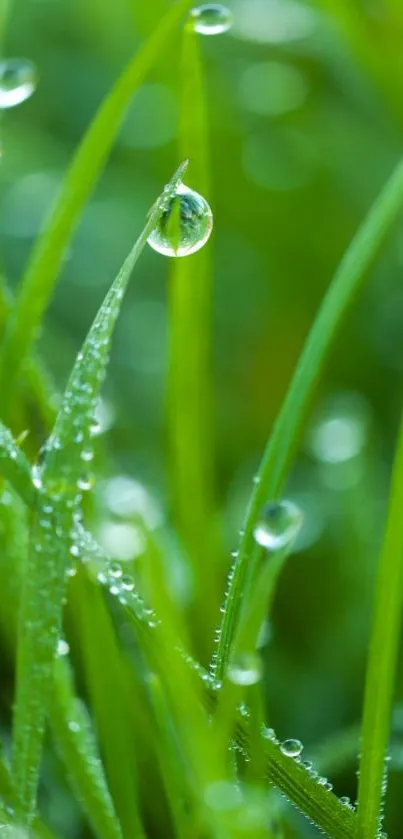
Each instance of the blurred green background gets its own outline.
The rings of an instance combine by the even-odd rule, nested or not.
[[[214,280],[212,339],[213,345],[215,510],[225,547],[216,561],[222,590],[255,471],[305,337],[338,262],[363,217],[400,155],[403,142],[403,8],[397,0],[331,0],[309,4],[292,0],[232,0],[233,28],[226,36],[200,39],[207,94],[212,166],[212,206],[216,225],[210,243]],[[391,238],[335,344],[289,482],[287,495],[301,506],[306,521],[282,578],[263,652],[272,720],[281,736],[299,736],[308,747],[359,720],[370,617],[373,574],[384,523],[390,468],[401,401],[403,361],[403,219]],[[96,108],[130,56],[160,20],[168,0],[14,0],[3,45],[6,56],[27,56],[37,64],[40,82],[32,99],[3,115],[0,226],[2,269],[16,288],[31,249],[73,153]],[[117,329],[101,413],[103,429],[92,515],[94,529],[105,547],[121,560],[141,559],[142,542],[135,518],[142,503],[148,515],[170,514],[165,398],[167,377],[169,262],[148,248],[137,267]],[[150,205],[178,163],[180,32],[135,98],[104,173],[65,256],[62,274],[40,340],[40,351],[59,389],[63,388],[77,350],[108,287],[140,228]],[[392,771],[387,811],[390,836],[400,837],[399,799],[402,776]],[[333,779],[337,793],[355,795],[355,766],[351,761]],[[10,673],[5,656],[2,703],[5,707]],[[186,582],[179,566],[172,584],[186,593]],[[300,822],[297,835],[315,835],[308,823]],[[212,635],[200,645],[205,654],[211,647]],[[74,835],[78,827],[73,823],[64,833]],[[192,187],[192,161],[186,181]]]

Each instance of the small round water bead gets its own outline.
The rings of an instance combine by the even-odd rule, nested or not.
[[[213,218],[210,206],[202,196],[181,183],[177,188],[174,196],[167,200],[167,204],[156,226],[148,238],[148,244],[156,251],[168,257],[183,257],[195,253],[206,243],[211,233],[213,225]]]
[[[268,550],[277,550],[287,547],[293,540],[296,536],[300,527],[302,520],[302,514],[299,508],[291,501],[286,500],[278,502],[272,502],[265,505],[262,510],[256,525],[254,532],[254,536],[257,543]]]
[[[218,35],[226,32],[232,27],[232,15],[229,9],[220,4],[207,4],[191,9],[190,20],[196,32],[203,35]]]
[[[37,73],[35,65],[27,59],[21,58],[14,58],[4,60],[0,62],[0,109],[11,108],[21,103],[30,97],[36,89],[37,83]]]

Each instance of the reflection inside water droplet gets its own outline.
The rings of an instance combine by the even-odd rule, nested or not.
[[[302,520],[302,514],[298,507],[292,502],[288,500],[278,502],[272,502],[267,504],[262,510],[254,531],[254,537],[258,544],[269,550],[277,550],[288,546],[295,538],[299,530]]]
[[[295,739],[288,739],[283,741],[280,746],[282,753],[286,756],[295,758],[300,756],[302,752],[303,748],[302,744],[299,740]]]
[[[190,13],[190,21],[197,33],[208,36],[221,34],[226,32],[232,27],[232,15],[229,9],[220,4],[206,4],[192,9]]]
[[[155,228],[148,238],[148,243],[156,252],[169,257],[183,257],[195,253],[206,243],[211,233],[213,225],[213,216],[208,203],[201,195],[180,183],[173,198],[168,199],[167,205]]]
[[[0,62],[0,108],[4,109],[13,107],[21,103],[30,97],[35,90],[37,85],[37,74],[35,66],[32,62],[27,59],[8,59]]]

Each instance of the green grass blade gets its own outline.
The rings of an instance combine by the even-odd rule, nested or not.
[[[267,777],[270,782],[285,795],[287,799],[324,833],[332,839],[352,839],[355,835],[356,814],[353,810],[340,803],[339,799],[330,791],[328,791],[299,764],[289,757],[283,755],[277,743],[267,739],[265,745],[265,749],[267,761]]]
[[[403,498],[403,424],[402,420],[394,465],[385,537],[380,557],[375,593],[375,603],[366,679],[360,765],[357,824],[356,839],[374,839],[380,827],[381,812],[386,766],[385,761],[389,735],[393,696],[402,621],[403,553],[403,524],[402,520]]]
[[[33,506],[35,491],[32,482],[30,465],[15,441],[10,431],[0,421],[0,474],[9,481],[29,506]]]
[[[2,396],[2,415],[7,416],[9,399],[20,369],[28,354],[53,291],[65,249],[87,200],[102,170],[127,108],[134,94],[156,62],[178,23],[191,4],[191,0],[180,0],[167,13],[158,27],[125,69],[95,116],[80,145],[67,174],[58,197],[34,250],[19,292],[5,335],[0,368],[0,392]]]
[[[130,684],[127,667],[118,644],[112,622],[99,587],[85,579],[84,575],[79,573],[73,583],[72,601],[75,617],[79,627],[86,682],[91,700],[91,705],[110,788],[124,835],[139,839],[144,836],[138,801],[138,786],[133,748],[134,739],[130,724]]]
[[[98,839],[122,839],[122,833],[110,794],[89,718],[83,706],[75,697],[72,682],[72,675],[65,661],[59,659],[56,663],[54,675],[55,681],[50,710],[50,720],[57,747],[63,762],[74,793],[81,805]]]
[[[262,506],[268,500],[276,499],[281,491],[316,384],[340,325],[355,299],[369,270],[380,250],[403,205],[403,162],[399,162],[391,177],[378,197],[349,247],[337,270],[306,341],[285,399],[267,445],[251,495],[240,545],[227,593],[216,656],[216,673],[220,679],[224,673],[239,617],[244,590],[254,575],[258,553],[254,542],[253,531]]]
[[[186,167],[183,163],[152,209],[149,219],[107,295],[95,319],[75,364],[51,435],[44,450],[43,464],[37,475],[38,492],[31,534],[31,546],[25,571],[20,611],[13,741],[13,776],[19,799],[19,815],[23,824],[31,824],[34,815],[45,722],[49,706],[54,658],[61,630],[63,603],[66,587],[66,573],[71,559],[72,535],[80,509],[81,496],[79,482],[92,456],[91,433],[96,402],[107,366],[110,341],[132,270],[164,208],[165,202],[175,191]]]
[[[196,614],[207,619],[209,607],[215,615],[216,598],[211,590],[213,579],[208,557],[213,552],[207,547],[213,515],[213,459],[212,434],[211,355],[212,279],[210,247],[205,247],[191,257],[173,260],[169,288],[169,309],[170,337],[167,405],[169,421],[170,451],[171,462],[170,475],[176,524],[189,552],[195,579],[194,590],[203,594],[204,606],[195,610]],[[210,193],[210,168],[208,151],[209,145],[203,72],[199,49],[199,36],[190,26],[184,26],[181,83],[180,158],[190,160],[191,185],[208,200]],[[210,592],[208,608],[204,596],[207,585]],[[189,505],[189,492],[193,502]]]

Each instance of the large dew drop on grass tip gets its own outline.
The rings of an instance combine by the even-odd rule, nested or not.
[[[213,225],[213,219],[212,212],[208,203],[201,195],[182,184],[179,184],[173,197],[169,198],[157,225],[148,238],[148,244],[156,251],[168,257],[183,257],[195,253],[206,243],[211,233]]]
[[[10,108],[18,105],[30,97],[35,90],[37,85],[37,72],[34,64],[27,59],[8,59],[0,62],[0,109]]]
[[[190,13],[190,21],[195,31],[203,35],[218,35],[226,32],[232,27],[232,15],[228,8],[220,4],[208,4],[192,9]]]
[[[254,536],[257,543],[268,550],[278,550],[286,547],[293,541],[297,534],[302,521],[302,514],[298,507],[291,501],[286,500],[279,502],[272,502],[265,505],[262,510],[254,531]]]

